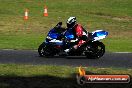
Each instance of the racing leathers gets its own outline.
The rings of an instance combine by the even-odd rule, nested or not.
[[[86,42],[87,37],[88,39],[88,34],[86,30],[79,24],[77,24],[71,29],[75,38],[73,39],[78,40],[75,42],[77,42],[74,46],[69,49],[66,49],[65,52],[70,52],[70,50],[77,49],[79,48],[77,47],[79,47]]]

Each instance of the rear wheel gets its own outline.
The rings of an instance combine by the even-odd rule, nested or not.
[[[96,41],[95,42],[91,42],[90,44],[90,48],[87,50],[89,50],[86,54],[87,58],[96,59],[97,59],[103,56],[105,52],[105,46],[102,42]]]

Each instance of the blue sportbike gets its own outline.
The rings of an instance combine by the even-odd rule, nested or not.
[[[75,37],[71,30],[70,29],[65,31],[65,32],[60,33],[56,33],[54,29],[55,28],[51,29],[47,35],[47,36],[44,42],[39,46],[38,51],[39,55],[42,56],[47,56],[63,55],[59,53],[64,52],[66,52],[64,51],[70,48],[75,45],[78,41]],[[71,51],[66,53],[67,54],[63,56],[86,56],[86,57],[91,59],[95,59],[99,58],[103,56],[105,52],[105,45],[99,40],[106,38],[106,37],[108,34],[109,33],[103,30],[98,30],[91,32],[92,33],[87,32],[87,38],[86,35],[84,39],[85,43],[76,49],[72,50]]]

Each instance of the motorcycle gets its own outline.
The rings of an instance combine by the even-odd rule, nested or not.
[[[65,51],[66,50],[70,48],[77,43],[78,39],[73,39],[75,38],[71,30],[69,29],[62,33],[54,33],[51,31],[48,33],[46,38],[44,42],[39,46],[38,51],[39,55],[42,56],[51,56],[60,55],[60,53]],[[83,44],[83,45],[80,46],[76,49],[74,49],[67,53],[66,54],[65,56],[86,56],[88,58],[93,59],[97,59],[103,56],[105,52],[105,45],[101,42],[99,40],[106,38],[107,34],[108,36],[108,32],[103,30],[98,30],[94,31],[90,33],[87,32],[88,37],[85,36],[84,39],[85,40]]]

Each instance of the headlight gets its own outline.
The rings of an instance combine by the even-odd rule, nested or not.
[[[46,38],[50,40],[53,39],[51,37],[47,36]]]

